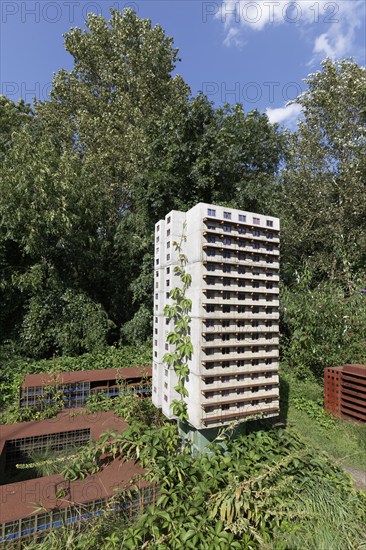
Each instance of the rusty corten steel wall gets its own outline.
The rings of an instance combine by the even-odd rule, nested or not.
[[[74,503],[80,503],[95,499],[113,496],[116,487],[124,488],[130,485],[129,480],[137,475],[142,476],[146,471],[133,461],[123,462],[119,459],[115,459],[109,464],[104,465],[101,471],[82,480],[67,482],[59,474],[6,484],[0,486],[0,524],[19,519],[32,514],[36,508],[35,501],[42,504],[46,510],[56,507],[62,508]],[[120,433],[129,426],[122,417],[118,417],[111,411],[88,414],[83,409],[72,413],[61,412],[56,418],[42,421],[34,421],[3,426],[4,429],[1,434],[3,443],[10,439],[21,438],[59,432],[67,433],[71,429],[91,428],[91,439],[97,440],[103,431],[112,429]],[[55,492],[60,484],[68,486],[69,499],[58,500]],[[141,482],[141,487],[147,486],[149,482]]]
[[[130,518],[156,501],[158,486],[142,478],[147,471],[133,461],[124,462],[119,456],[110,462],[104,461],[99,472],[80,480],[67,481],[59,474],[10,483],[0,486],[0,544],[16,543],[21,547],[20,540],[26,537],[37,537],[52,529],[91,518],[109,511],[124,511]],[[57,429],[63,428],[66,434],[70,427],[75,428],[90,428],[92,438],[99,436],[101,431],[113,428],[120,432],[129,427],[124,419],[116,417],[112,411],[89,414],[81,410],[71,413],[61,412],[57,418],[39,422],[30,422],[10,425],[6,426],[6,433],[0,435],[12,438],[54,432],[55,428],[54,424],[60,424]],[[131,489],[132,494],[124,492]]]
[[[331,368],[326,368],[324,371],[324,407],[327,412],[335,415],[340,416],[341,411],[340,407],[341,399],[341,375],[343,367],[335,367]]]
[[[91,438],[95,440],[100,436],[102,432],[108,429],[115,429],[121,432],[129,426],[124,419],[115,415],[113,411],[90,413],[86,410],[81,408],[70,411],[63,411],[59,413],[53,418],[39,421],[38,420],[1,425],[0,440],[1,444],[6,440],[29,437],[81,429],[86,427],[91,429]]]
[[[150,365],[142,367],[130,367],[118,369],[114,368],[98,370],[76,371],[47,374],[27,375],[20,389],[19,405],[21,409],[29,407],[41,410],[49,403],[55,401],[55,396],[51,396],[51,386],[62,393],[59,397],[65,410],[87,406],[85,401],[95,393],[104,392],[112,397],[119,394],[119,381],[123,381],[132,391],[140,396],[151,395],[151,380],[152,370]]]
[[[41,386],[56,385],[86,381],[91,382],[109,380],[107,379],[114,380],[119,378],[124,379],[130,379],[151,378],[152,374],[152,369],[150,365],[139,367],[129,367],[118,369],[117,368],[77,371],[62,372],[51,374],[40,374],[26,375],[22,387],[24,388],[28,387]]]
[[[62,411],[55,417],[47,420],[22,422],[13,424],[6,424],[1,426],[0,433],[0,457],[4,460],[4,451],[6,447],[6,441],[35,437],[40,437],[49,434],[65,433],[79,430],[86,428],[90,428],[90,436],[92,440],[96,441],[105,430],[110,429],[116,430],[119,433],[125,430],[128,426],[125,420],[121,417],[116,416],[113,411],[100,412],[96,413],[89,413],[84,409],[73,409],[73,411]]]
[[[351,420],[361,422],[366,422],[366,365],[349,364],[338,367],[325,369],[324,374],[324,407],[326,411],[337,416]]]
[[[74,481],[66,481],[62,475],[57,474],[4,485],[0,487],[1,500],[0,505],[0,524],[30,516],[34,514],[40,504],[44,510],[38,510],[38,514],[44,511],[66,508],[71,504],[82,504],[91,500],[108,498],[116,494],[116,489],[122,489],[132,488],[131,480],[136,479],[136,483],[139,488],[148,486],[150,482],[140,479],[147,471],[133,461],[122,462],[121,458],[116,458],[110,464],[106,464],[99,472]],[[60,497],[56,492],[61,488],[65,489],[66,496]]]
[[[344,365],[341,377],[341,415],[360,422],[366,422],[366,365]]]

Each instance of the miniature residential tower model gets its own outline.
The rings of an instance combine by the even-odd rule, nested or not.
[[[164,306],[171,303],[170,290],[181,285],[173,270],[178,262],[178,254],[173,245],[174,241],[180,242],[184,231],[186,239],[182,244],[183,253],[187,256],[186,272],[191,274],[192,282],[185,297],[192,299],[190,333],[194,352],[188,363],[190,372],[186,385],[189,394],[186,399],[189,424],[199,430],[226,425],[234,420],[244,420],[249,418],[278,416],[279,410],[279,384],[278,380],[279,342],[279,219],[272,217],[214,205],[199,203],[187,212],[172,211],[155,226],[154,326],[152,402],[169,418],[173,418],[171,403],[180,397],[174,389],[177,383],[177,374],[163,362],[163,356],[174,348],[167,341],[167,336],[172,329],[172,322],[164,316]]]

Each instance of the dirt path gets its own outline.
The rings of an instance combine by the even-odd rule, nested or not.
[[[342,465],[343,469],[350,474],[354,482],[354,485],[356,489],[366,491],[366,471],[362,470],[359,470]]]

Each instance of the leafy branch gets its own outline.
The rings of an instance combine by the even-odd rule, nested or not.
[[[187,256],[183,253],[182,246],[186,239],[186,223],[184,223],[182,235],[179,243],[174,240],[173,247],[178,253],[178,265],[174,267],[174,274],[180,277],[181,287],[174,288],[170,291],[169,296],[173,302],[171,305],[166,305],[164,309],[164,315],[170,320],[174,321],[174,327],[167,337],[168,343],[175,346],[174,351],[165,354],[163,360],[168,366],[168,368],[173,368],[178,378],[177,384],[174,388],[176,392],[180,395],[180,399],[173,400],[172,405],[173,414],[178,417],[181,421],[188,421],[187,404],[184,399],[189,396],[185,384],[189,375],[188,361],[191,357],[193,352],[192,342],[190,336],[190,325],[191,319],[190,314],[192,306],[191,300],[186,297],[186,293],[191,283],[191,275],[185,271],[188,260]]]

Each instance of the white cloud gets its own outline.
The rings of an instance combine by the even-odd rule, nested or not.
[[[285,123],[285,125],[291,129],[295,128],[302,111],[301,106],[295,103],[291,104],[278,108],[267,108],[266,113],[271,123],[278,123],[280,124]]]
[[[350,5],[348,5],[349,11],[341,13],[339,23],[331,25],[327,32],[323,33],[316,37],[314,44],[313,52],[315,55],[314,62],[318,58],[328,57],[332,59],[338,59],[350,55],[354,53],[356,31],[362,24],[365,18],[365,6],[364,2],[360,3],[356,0]],[[344,7],[342,3],[342,11]]]
[[[246,42],[241,34],[239,29],[233,27],[231,28],[230,28],[224,40],[224,45],[227,46],[231,46],[233,45],[239,49],[242,49]]]
[[[313,51],[314,53],[323,55],[325,57],[329,57],[333,59],[335,56],[335,48],[330,45],[329,40],[327,33],[322,34],[316,38]]]
[[[355,38],[356,30],[364,24],[366,4],[363,0],[338,0],[334,2],[327,0],[318,0],[314,2],[307,0],[296,0],[292,2],[288,0],[238,0],[228,0],[222,3],[215,17],[224,24],[226,35],[224,40],[225,46],[243,47],[242,39],[249,30],[261,31],[271,26],[288,25],[293,24],[300,25],[312,33],[314,59],[312,63],[326,57],[334,59],[354,54]],[[320,35],[315,31],[321,28]]]
[[[254,30],[261,31],[268,25],[293,24],[318,22],[321,17],[326,15],[326,6],[331,3],[327,0],[320,0],[314,3],[308,0],[299,0],[291,2],[287,0],[267,1],[269,0],[241,0],[237,1],[233,0],[228,0],[221,3],[220,8],[216,14],[216,18],[222,20],[227,30],[236,24],[243,28],[250,28]],[[342,3],[352,4],[360,0],[342,0]]]

